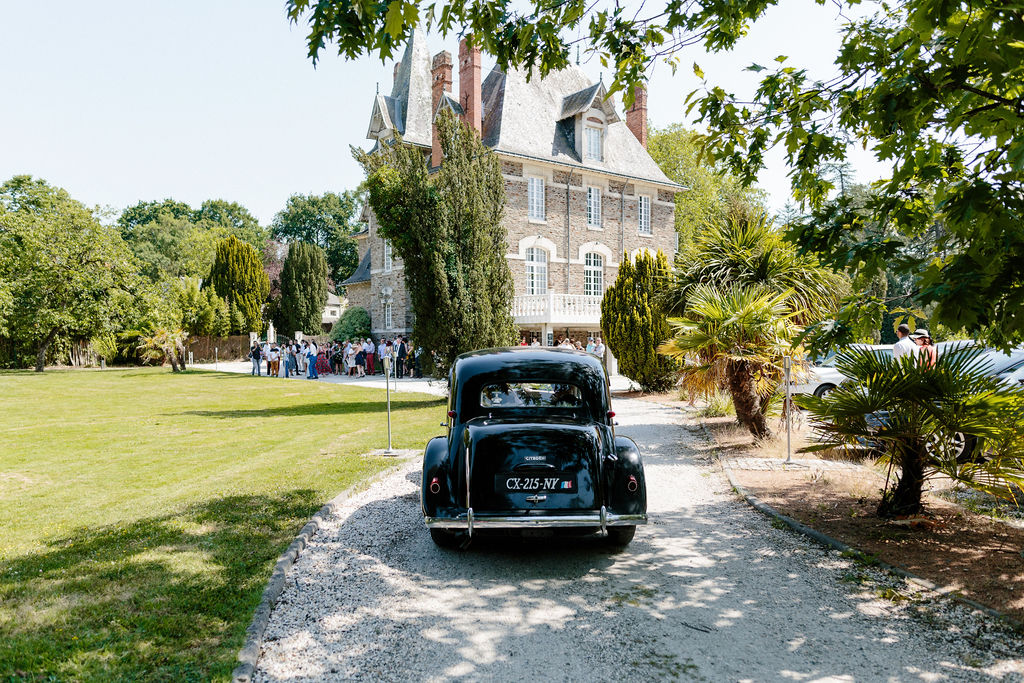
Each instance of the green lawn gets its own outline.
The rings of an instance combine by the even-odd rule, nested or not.
[[[358,455],[387,446],[383,391],[355,387],[207,372],[174,375],[165,369],[0,373],[0,680],[228,680],[251,616],[277,558],[308,518],[338,492],[394,463],[391,459]],[[393,440],[396,448],[419,448],[440,429],[445,404],[434,396],[393,394]]]

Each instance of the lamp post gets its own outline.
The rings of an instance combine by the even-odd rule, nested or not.
[[[785,464],[792,464],[791,441],[791,373],[792,357],[788,355],[784,357],[784,370],[786,391],[785,406],[787,445],[787,457]]]
[[[390,383],[391,357],[386,355],[383,359],[384,363],[384,369],[386,388],[387,416],[387,426],[388,444],[384,455],[395,455],[392,446],[391,413],[390,394]]]

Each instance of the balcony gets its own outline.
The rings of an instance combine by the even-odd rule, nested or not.
[[[546,294],[515,296],[512,309],[513,318],[517,325],[541,324],[546,323],[560,325],[577,324],[595,326],[600,325],[601,305],[602,296],[570,294],[558,294],[550,292]]]

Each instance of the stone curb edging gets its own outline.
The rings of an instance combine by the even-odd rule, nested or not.
[[[868,554],[803,524],[779,512],[759,499],[736,481],[731,469],[723,465],[722,468],[732,488],[752,507],[768,517],[778,520],[797,532],[825,546],[847,553],[869,558]],[[1018,630],[1024,629],[1023,623],[999,611],[963,596],[957,589],[950,586],[942,586],[902,568],[884,562],[872,557],[872,564],[888,572],[901,577],[929,591],[955,600],[1004,622]],[[713,438],[707,431],[705,426],[705,432],[709,438]]]
[[[406,456],[398,464],[391,466],[371,477],[352,485],[323,506],[302,528],[294,540],[278,559],[272,574],[264,591],[260,603],[253,614],[252,620],[246,632],[246,640],[237,657],[238,665],[232,673],[232,683],[250,683],[258,661],[265,632],[269,622],[270,615],[284,588],[287,575],[293,565],[310,540],[320,528],[321,523],[352,496],[402,469],[406,463],[416,456]]]

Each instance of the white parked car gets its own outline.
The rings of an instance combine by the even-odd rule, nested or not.
[[[984,365],[990,374],[1007,381],[1019,379],[1024,387],[1024,348],[1017,348],[1007,352],[991,349],[985,350],[979,357],[978,362]],[[835,355],[811,367],[806,382],[795,384],[791,390],[792,394],[813,394],[819,397],[823,396],[847,379],[834,367]],[[940,355],[945,352],[977,344],[970,340],[956,340],[936,343],[937,351]],[[888,354],[892,353],[892,345],[853,344],[850,348],[865,348]]]
[[[835,388],[847,379],[834,366],[836,355],[831,355],[821,362],[811,365],[805,382],[795,384],[791,389],[791,394],[812,394],[820,398]],[[867,349],[890,355],[894,346],[888,345],[851,344],[850,348]]]

